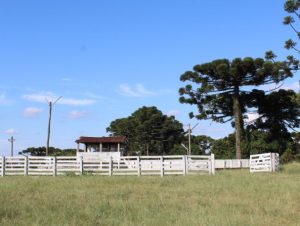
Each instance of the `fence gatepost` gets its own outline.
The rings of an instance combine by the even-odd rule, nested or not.
[[[28,176],[28,157],[27,156],[23,157],[25,158],[24,161],[25,161],[24,164],[24,176]]]
[[[189,172],[189,156],[185,155],[185,164],[186,168],[185,169],[187,175]]]
[[[137,167],[137,175],[138,177],[141,176],[141,169],[140,160],[140,156],[137,156],[137,163],[136,161]]]
[[[270,153],[271,157],[270,155],[271,159],[271,172],[275,172],[276,171],[275,158],[275,153]]]
[[[83,156],[79,156],[79,169],[80,173],[79,171],[80,175],[83,175],[84,168],[83,165],[84,164],[83,161]]]
[[[112,176],[113,174],[113,161],[111,156],[109,159],[109,176]]]
[[[160,175],[162,178],[164,175],[164,163],[163,156],[161,156],[160,159],[160,164],[161,168]]]
[[[4,177],[5,175],[5,157],[3,156],[1,161],[2,169],[1,173],[1,177]]]
[[[215,172],[215,159],[214,154],[211,154],[211,174],[213,174],[214,176]]]
[[[57,170],[56,157],[51,158],[53,159],[52,165],[53,167],[53,176],[56,176],[57,174]]]
[[[186,168],[187,170],[186,165],[186,156],[184,155],[182,156],[183,166],[183,174],[185,177],[187,173]]]

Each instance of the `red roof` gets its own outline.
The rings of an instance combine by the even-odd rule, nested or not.
[[[79,143],[124,143],[126,138],[125,136],[121,136],[107,137],[86,137],[82,136],[74,142]]]

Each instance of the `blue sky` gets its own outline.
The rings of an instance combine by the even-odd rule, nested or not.
[[[75,148],[74,140],[81,136],[106,136],[106,129],[112,120],[128,116],[138,108],[144,106],[156,106],[166,114],[172,114],[184,124],[197,122],[188,118],[188,113],[196,109],[195,106],[183,105],[178,102],[178,88],[183,85],[179,80],[179,76],[184,72],[191,69],[195,64],[207,62],[218,58],[253,57],[263,57],[266,50],[274,50],[280,60],[291,53],[283,48],[284,41],[294,35],[290,29],[282,25],[282,20],[285,15],[282,6],[284,1],[264,0],[241,1],[237,0],[195,1],[157,1],[139,1],[135,0],[121,1],[30,1],[5,0],[0,2],[0,74],[1,78],[0,87],[0,155],[9,155],[10,145],[7,139],[12,135],[16,138],[15,153],[31,146],[44,146],[46,142],[48,109],[45,98],[52,100],[62,95],[63,97],[53,108],[51,145],[60,148]],[[218,139],[233,131],[229,124],[224,125],[202,120],[194,133],[205,134]],[[284,87],[299,90],[299,76],[295,75],[293,79],[286,81]]]

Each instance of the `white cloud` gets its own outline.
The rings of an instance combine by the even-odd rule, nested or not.
[[[106,99],[104,97],[97,94],[93,93],[89,91],[84,94],[90,98],[100,100]]]
[[[23,112],[23,116],[26,117],[35,117],[39,115],[42,111],[42,110],[41,108],[29,107],[27,108],[25,108]]]
[[[120,84],[119,87],[118,91],[121,95],[131,97],[143,97],[152,96],[156,94],[157,93],[148,90],[141,84],[136,84],[135,86],[131,87],[130,85],[126,84]]]
[[[9,102],[7,98],[5,93],[1,93],[3,94],[0,94],[0,105],[4,105],[8,103]]]
[[[255,122],[260,116],[258,113],[246,113],[247,118],[243,121],[245,121],[245,123],[251,124]]]
[[[62,99],[57,103],[65,105],[80,106],[90,105],[96,103],[96,100],[90,99],[82,99],[68,98],[64,98]]]
[[[69,111],[68,118],[73,119],[77,119],[82,118],[87,116],[87,112],[85,111],[78,111],[74,110],[70,112]]]
[[[65,77],[60,79],[65,82],[69,82],[73,80],[70,78]]]
[[[180,114],[180,111],[175,109],[173,110],[171,110],[167,112],[166,113],[167,116],[176,116]]]
[[[27,94],[23,95],[22,98],[29,101],[35,102],[44,103],[47,101],[52,101],[52,102],[56,101],[59,97],[51,92],[39,92],[41,93]],[[56,103],[64,105],[81,106],[90,105],[96,103],[96,100],[92,99],[83,99],[67,98],[63,97]]]
[[[11,128],[6,130],[5,129],[4,133],[10,135],[16,134],[17,132],[15,129]]]

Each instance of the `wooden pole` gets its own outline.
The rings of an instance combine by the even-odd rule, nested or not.
[[[13,157],[14,145],[15,138],[14,140],[13,136],[12,135],[10,139],[7,140],[11,143],[11,157]]]
[[[52,107],[52,103],[51,101],[47,104],[49,104],[49,111],[48,126],[47,138],[46,151],[46,156],[48,156],[49,150],[50,134],[51,130],[50,126],[51,128],[51,121]]]
[[[189,140],[188,145],[188,155],[191,155],[191,126],[192,125],[188,124],[188,142]]]
[[[60,97],[55,100],[53,104],[52,101],[47,101],[49,106],[49,111],[48,126],[47,140],[46,149],[46,156],[48,156],[49,152],[50,135],[51,125],[52,110],[52,106],[56,104],[62,97],[61,95]]]

